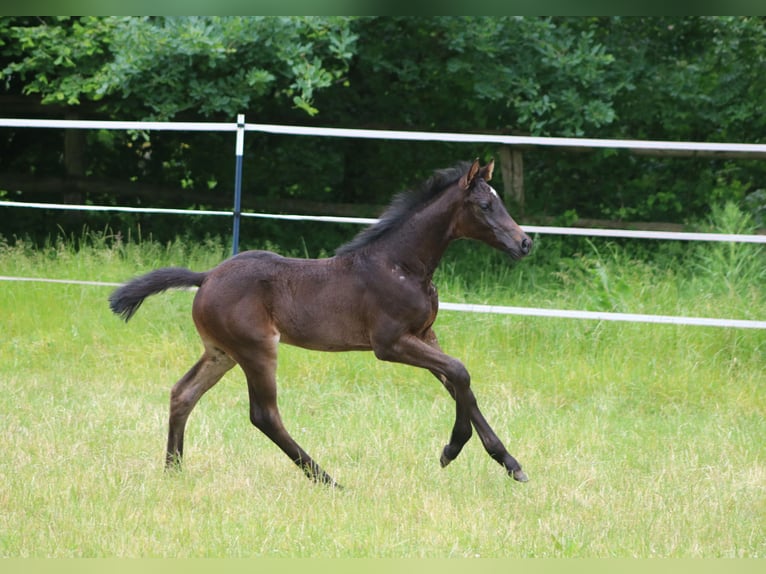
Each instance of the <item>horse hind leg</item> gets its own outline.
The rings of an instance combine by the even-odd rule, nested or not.
[[[207,348],[202,356],[192,368],[173,386],[170,395],[170,406],[166,460],[166,468],[179,467],[182,459],[185,427],[189,415],[203,394],[215,385],[235,364],[234,360],[217,348]]]
[[[250,405],[250,419],[253,425],[260,430],[273,442],[313,481],[335,487],[340,487],[298,444],[287,431],[282,421],[277,404],[276,375],[278,336],[267,340],[262,340],[247,348],[245,356],[236,358],[245,373],[247,381]]]

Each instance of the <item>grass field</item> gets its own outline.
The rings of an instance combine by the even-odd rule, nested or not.
[[[346,488],[339,491],[311,484],[277,448],[249,424],[244,376],[235,369],[199,403],[187,426],[185,469],[179,473],[163,473],[168,389],[195,361],[201,349],[190,319],[191,292],[174,292],[150,298],[127,326],[108,311],[109,287],[5,282],[0,284],[0,557],[613,557],[766,557],[766,335],[765,331],[511,317],[442,312],[436,325],[444,349],[466,362],[483,413],[530,476],[529,484],[514,483],[486,454],[475,436],[451,466],[441,470],[437,459],[451,429],[455,408],[432,376],[407,367],[378,362],[368,353],[320,354],[283,346],[280,352],[280,403],[284,420],[298,442]],[[683,265],[647,263],[608,243],[589,243],[582,254],[553,261],[541,240],[535,257],[515,266],[499,267],[486,247],[460,246],[438,276],[442,300],[753,319],[766,319],[766,260],[762,246],[708,246],[678,259]],[[77,249],[62,241],[37,250],[22,244],[0,246],[0,274],[108,281],[120,281],[160,265],[179,264],[205,270],[227,255],[215,241],[202,246],[94,242]]]

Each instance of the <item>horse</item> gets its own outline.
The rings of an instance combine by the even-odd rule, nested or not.
[[[198,288],[192,304],[192,318],[205,349],[199,359],[171,389],[165,468],[180,468],[187,419],[200,398],[237,364],[243,369],[249,391],[249,420],[284,452],[312,481],[340,487],[295,441],[284,426],[277,404],[276,366],[279,343],[320,351],[372,351],[377,359],[428,369],[441,383],[456,403],[455,421],[448,444],[441,450],[440,463],[444,468],[457,457],[475,429],[486,451],[516,482],[529,480],[518,461],[509,453],[481,413],[472,389],[470,374],[462,362],[442,351],[433,328],[438,309],[438,295],[432,277],[450,242],[464,237],[482,242],[518,260],[529,254],[533,243],[507,211],[497,192],[489,184],[494,170],[494,159],[482,167],[478,159],[437,171],[418,188],[398,194],[378,220],[336,251],[333,256],[316,259],[289,258],[264,250],[243,251],[203,273],[179,267],[160,268],[126,282],[108,296],[111,310],[128,322],[146,297],[173,288]]]

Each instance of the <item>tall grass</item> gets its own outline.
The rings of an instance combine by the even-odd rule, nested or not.
[[[762,331],[442,313],[436,323],[442,346],[467,364],[484,414],[532,478],[524,486],[510,481],[473,438],[456,461],[441,470],[437,457],[451,430],[455,406],[432,376],[411,368],[378,362],[368,353],[320,354],[283,346],[280,351],[280,403],[285,422],[297,441],[347,488],[338,491],[311,484],[278,449],[248,423],[244,378],[236,369],[204,397],[188,421],[184,472],[163,473],[168,389],[196,360],[200,347],[190,319],[191,293],[173,292],[150,298],[127,326],[108,312],[106,287],[5,282],[0,285],[0,473],[0,557],[50,556],[533,557],[765,557],[766,549],[766,334]],[[580,242],[574,250],[539,237],[535,256],[511,267],[484,247],[466,244],[454,247],[437,278],[443,300],[761,319],[766,317],[763,246],[689,246],[651,260],[613,242]],[[34,248],[24,244],[0,244],[0,274],[117,281],[168,263],[206,269],[228,255],[221,244],[130,242],[103,235],[85,235]]]

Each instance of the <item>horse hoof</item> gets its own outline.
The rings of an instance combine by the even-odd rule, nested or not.
[[[446,446],[440,457],[440,464],[442,468],[446,467],[448,465],[452,462],[453,459],[448,457],[446,453],[446,451],[447,447]]]
[[[528,477],[524,471],[520,469],[513,471],[512,475],[513,477],[516,481],[524,483],[524,482],[528,482],[529,478]]]

